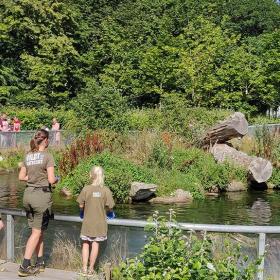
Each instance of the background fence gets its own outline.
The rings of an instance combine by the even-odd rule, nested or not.
[[[11,131],[7,132],[0,132],[0,149],[15,148],[28,148],[31,139],[34,135],[36,131],[37,130],[28,130],[24,131],[16,132]],[[52,146],[64,146],[70,144],[75,137],[76,136],[72,133],[68,131],[62,130],[58,130],[60,131],[49,131],[49,145]]]
[[[255,136],[255,135],[258,130],[262,130],[264,128],[268,129],[271,133],[275,134],[280,135],[280,124],[266,124],[264,125],[252,125],[248,127],[248,135],[251,136]]]
[[[36,130],[22,130],[24,131],[16,132],[11,131],[7,132],[0,132],[0,149],[15,148],[29,148],[29,143],[31,139],[35,134]],[[74,133],[68,131],[62,130],[57,131],[49,131],[50,141],[50,146],[64,146],[70,144],[76,136]],[[264,125],[252,125],[248,127],[248,136],[254,136],[257,131],[262,129],[265,127],[272,133],[280,135],[280,124],[268,124]]]

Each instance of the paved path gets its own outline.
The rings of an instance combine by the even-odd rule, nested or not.
[[[0,264],[0,280],[12,280],[16,279],[39,280],[72,280],[85,279],[78,276],[77,273],[73,272],[54,269],[46,269],[45,272],[39,274],[35,276],[29,277],[20,277],[17,275],[17,271],[19,266],[20,265],[12,263],[6,262]]]

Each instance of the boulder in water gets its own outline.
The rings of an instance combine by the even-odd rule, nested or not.
[[[175,195],[171,196],[167,197],[168,196],[161,197],[157,197],[150,200],[150,202],[155,203],[169,204],[176,203],[185,203],[191,201],[193,198],[191,193],[187,191],[185,191],[181,189],[177,189],[174,194]]]
[[[152,198],[155,194],[157,187],[157,185],[153,184],[149,184],[141,182],[132,182],[130,191],[129,196],[133,201],[146,201]]]
[[[235,181],[235,180],[231,182],[227,187],[226,191],[229,192],[234,192],[245,191],[246,189],[246,188],[245,184],[239,181]]]

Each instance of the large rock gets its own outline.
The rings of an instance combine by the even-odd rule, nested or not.
[[[255,181],[259,183],[266,182],[271,177],[273,168],[271,162],[263,158],[252,156],[250,156],[243,152],[237,150],[231,147],[226,144],[215,144],[210,150],[215,159],[219,163],[223,162],[228,161],[237,166],[241,166],[248,170],[250,177]]]
[[[190,192],[182,190],[183,189],[177,189],[174,194],[174,196],[164,197],[157,197],[150,200],[150,202],[155,203],[169,204],[176,203],[185,203],[191,201],[193,198]]]
[[[153,184],[149,184],[141,182],[132,182],[130,191],[129,195],[132,200],[135,201],[144,201],[148,200],[153,197],[156,191],[157,187],[157,185]]]
[[[237,181],[232,181],[228,186],[226,190],[228,192],[234,192],[245,191],[246,189],[246,187],[244,183]]]

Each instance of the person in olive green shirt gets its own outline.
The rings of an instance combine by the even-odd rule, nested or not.
[[[90,172],[90,177],[92,182],[91,185],[85,186],[78,197],[77,202],[79,203],[80,209],[84,211],[83,224],[82,222],[81,234],[80,236],[82,240],[82,255],[83,263],[82,276],[89,276],[93,275],[94,271],[94,266],[98,255],[99,247],[99,242],[107,240],[107,233],[108,229],[107,222],[106,211],[111,211],[115,204],[111,192],[108,188],[104,186],[104,172],[102,168],[98,166],[94,166]],[[88,261],[89,259],[89,269],[87,269]],[[90,249],[91,245],[91,252],[89,255]]]
[[[26,214],[28,220],[28,224],[31,229],[31,233],[27,241],[23,261],[18,270],[18,275],[22,277],[31,276],[44,271],[45,265],[43,258],[43,252],[44,244],[43,240],[44,232],[47,228],[52,212],[51,208],[52,204],[52,197],[50,188],[50,184],[54,184],[58,181],[54,174],[54,160],[51,154],[46,151],[49,141],[49,133],[45,130],[41,129],[36,132],[33,139],[30,142],[30,151],[26,154],[23,165],[19,173],[19,180],[27,182],[23,197],[23,204]],[[34,251],[37,257],[36,266],[31,266],[31,259]]]

